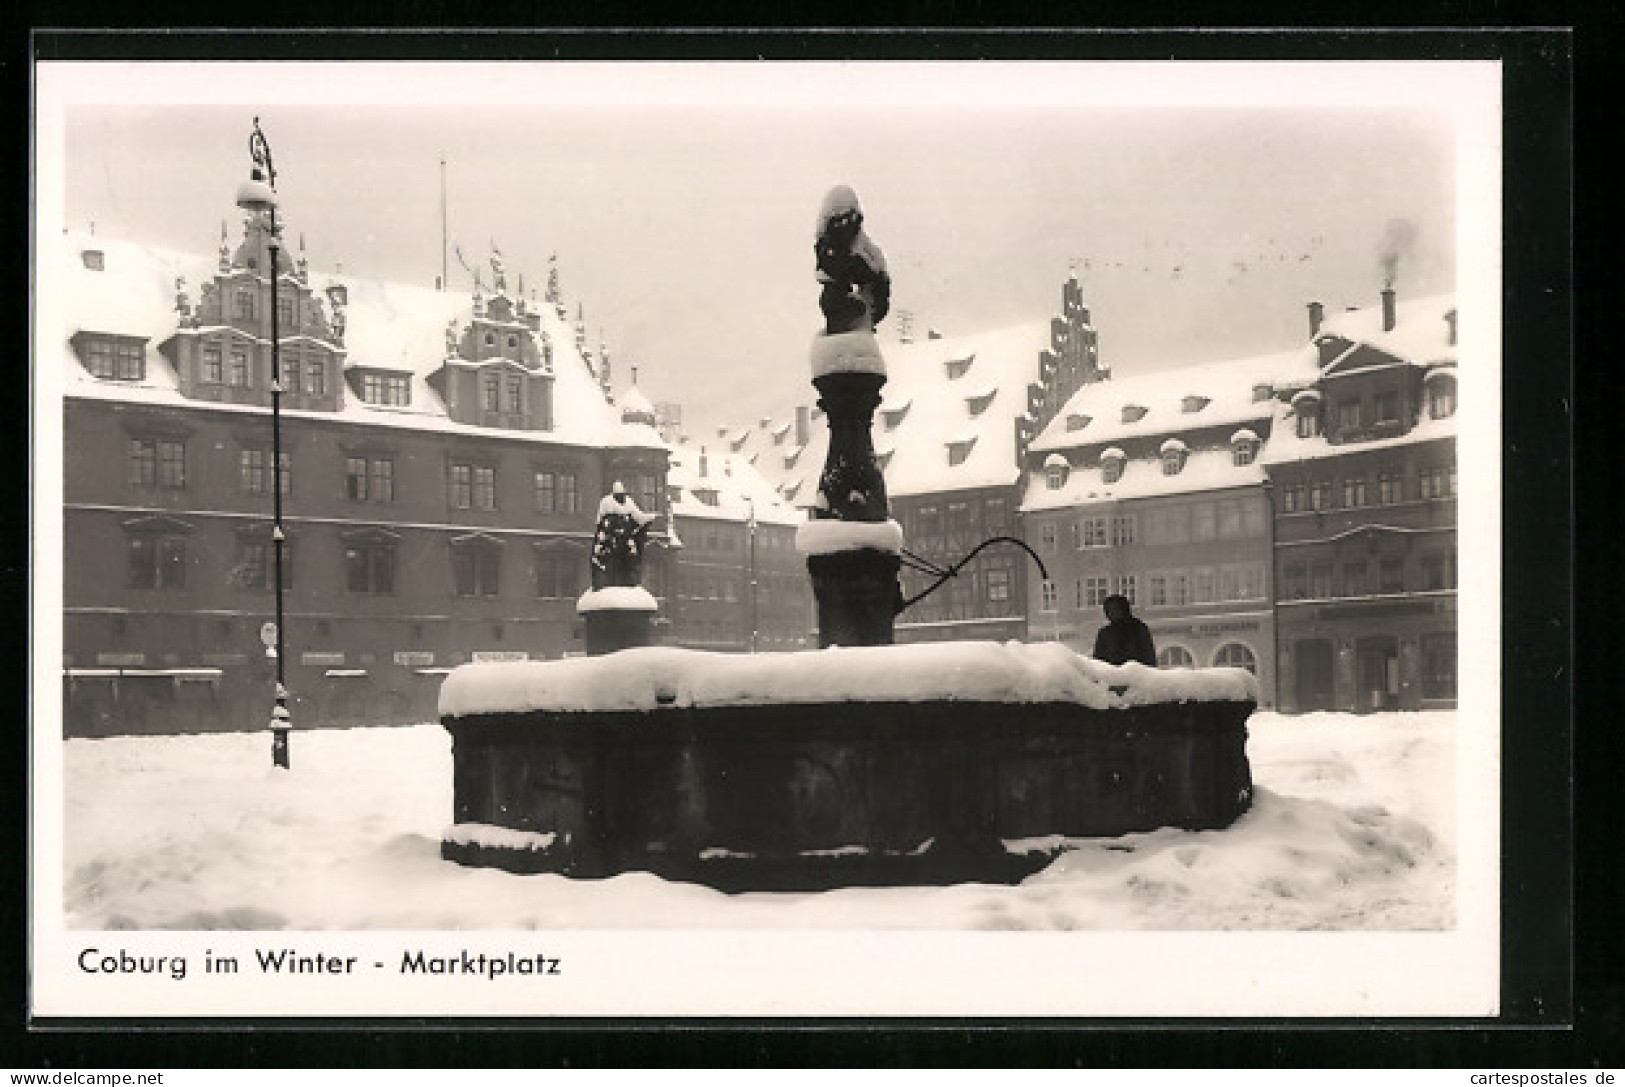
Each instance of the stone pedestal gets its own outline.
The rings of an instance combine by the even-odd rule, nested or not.
[[[586,652],[590,656],[602,655],[625,649],[653,644],[653,612],[638,610],[600,610],[586,612],[581,615]]]
[[[819,482],[820,503],[814,514],[816,520],[880,526],[888,521],[888,503],[884,480],[872,448],[871,427],[886,375],[872,370],[849,369],[820,373],[814,380],[830,430],[829,452]],[[808,566],[818,611],[820,647],[889,645],[894,641],[894,619],[903,601],[898,576],[900,561],[897,551],[869,546],[808,555]]]

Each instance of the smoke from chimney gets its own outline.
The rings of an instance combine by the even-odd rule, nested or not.
[[[1409,257],[1416,244],[1419,232],[1416,223],[1409,219],[1392,219],[1388,223],[1379,246],[1379,262],[1382,271],[1384,288],[1391,288],[1395,285],[1401,261]]]

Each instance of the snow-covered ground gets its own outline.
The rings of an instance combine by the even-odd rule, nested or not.
[[[807,929],[1074,929],[1443,930],[1455,926],[1454,713],[1254,715],[1248,745],[1257,791],[1255,806],[1233,828],[1216,832],[1163,831],[1068,843],[1074,846],[1022,885],[843,889],[813,894],[728,894],[636,873],[593,882],[465,868],[441,860],[438,843],[451,818],[450,737],[438,726],[296,733],[290,772],[274,770],[266,734],[75,740],[64,745],[64,855],[66,923],[70,929]]]

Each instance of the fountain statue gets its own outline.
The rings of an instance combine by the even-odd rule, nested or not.
[[[453,737],[454,821],[442,840],[442,856],[460,863],[591,878],[638,870],[727,889],[811,890],[841,885],[1016,881],[1046,866],[1068,839],[1111,836],[1169,826],[1210,830],[1229,826],[1252,802],[1245,724],[1258,699],[1257,678],[1240,668],[1164,669],[1091,660],[1058,643],[972,642],[896,645],[893,619],[904,606],[897,577],[904,549],[869,433],[887,371],[873,330],[889,309],[891,283],[884,256],[866,232],[856,193],[837,185],[820,209],[814,249],[824,327],[812,340],[812,377],[830,428],[829,451],[812,515],[797,531],[818,602],[819,651],[728,655],[646,643],[656,603],[638,583],[649,519],[617,484],[601,504],[592,553],[592,587],[577,603],[587,634],[588,659],[463,665],[451,672],[440,691],[441,720]],[[974,557],[941,571],[946,580]]]

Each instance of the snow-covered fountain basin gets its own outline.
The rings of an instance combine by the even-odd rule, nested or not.
[[[1165,826],[1204,830],[1229,826],[1251,803],[1245,724],[1257,701],[1257,680],[1242,669],[1167,670],[1102,664],[1058,644],[958,642],[745,656],[652,646],[563,661],[471,664],[454,669],[442,686],[439,712],[453,738],[454,820],[441,845],[444,857],[461,863],[592,878],[639,870],[728,889],[815,889],[837,885],[1016,881],[1048,862],[1060,838],[1113,836]]]

